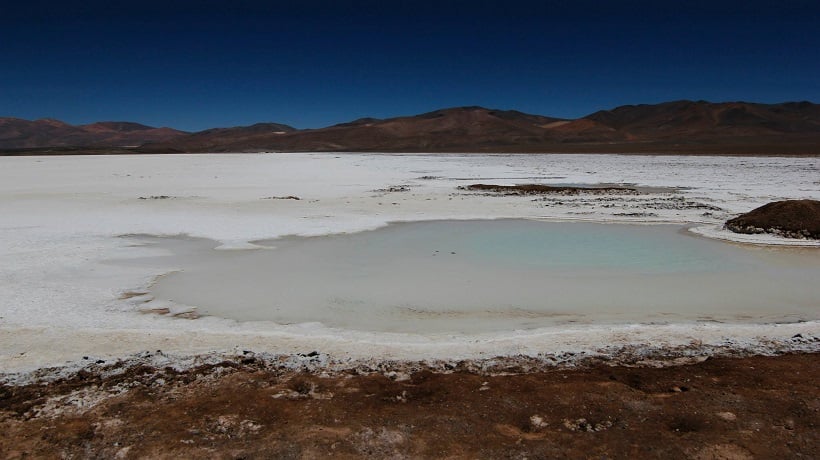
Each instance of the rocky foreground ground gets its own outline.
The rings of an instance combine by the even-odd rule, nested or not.
[[[300,372],[252,357],[180,369],[136,364],[115,372],[84,371],[46,382],[0,386],[0,458],[420,458],[692,458],[696,459],[815,458],[820,449],[820,353],[802,353],[773,357],[711,358],[692,364],[655,368],[595,362],[576,368],[517,369],[488,373],[455,364],[451,369],[412,367],[392,371],[362,372],[357,370]]]

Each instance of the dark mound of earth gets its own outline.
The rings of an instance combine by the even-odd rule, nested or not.
[[[472,184],[472,185],[457,187],[461,190],[494,193],[505,195],[529,195],[552,194],[565,195],[592,194],[638,194],[637,189],[618,186],[596,186],[586,187],[564,186],[554,186],[539,184],[506,185],[486,184]]]
[[[820,239],[820,201],[814,200],[788,200],[769,203],[728,221],[725,225],[727,229],[737,233],[751,234],[768,233],[790,238],[803,238]]]

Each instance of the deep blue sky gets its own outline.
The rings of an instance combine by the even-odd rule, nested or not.
[[[302,128],[319,127],[365,116],[384,117],[413,114],[450,106],[477,105],[571,118],[624,104],[690,99],[778,102],[796,100],[820,101],[820,1],[672,1],[444,1],[210,1],[120,2],[27,0],[0,7],[0,116],[61,119],[75,124],[104,120],[126,120],[191,130],[274,121]]]

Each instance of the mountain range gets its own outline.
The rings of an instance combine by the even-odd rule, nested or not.
[[[168,141],[189,133],[169,128],[156,128],[132,122],[100,122],[77,126],[53,119],[41,119],[32,121],[16,118],[0,118],[0,149],[10,150],[17,149],[33,149],[55,147],[135,147],[148,143]]]
[[[443,109],[418,115],[384,119],[364,118],[319,129],[298,129],[280,123],[261,123],[250,126],[211,129],[190,133],[168,128],[156,128],[129,122],[105,122],[76,126],[49,119],[31,121],[0,117],[0,154],[54,153],[176,153],[292,151],[431,152],[533,152],[739,154],[820,154],[820,105],[807,102],[768,104],[740,102],[675,101],[657,104],[628,105],[598,112],[573,120],[472,106]]]

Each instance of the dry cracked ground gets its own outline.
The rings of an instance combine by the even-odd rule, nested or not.
[[[339,372],[300,372],[272,367],[252,358],[180,371],[136,365],[115,376],[84,372],[46,384],[0,387],[0,458],[439,458],[690,458],[695,459],[818,458],[820,438],[820,354],[789,354],[775,357],[712,358],[696,364],[658,368],[611,366],[600,363],[580,368],[488,375],[458,369],[438,373],[425,369],[383,373]]]

